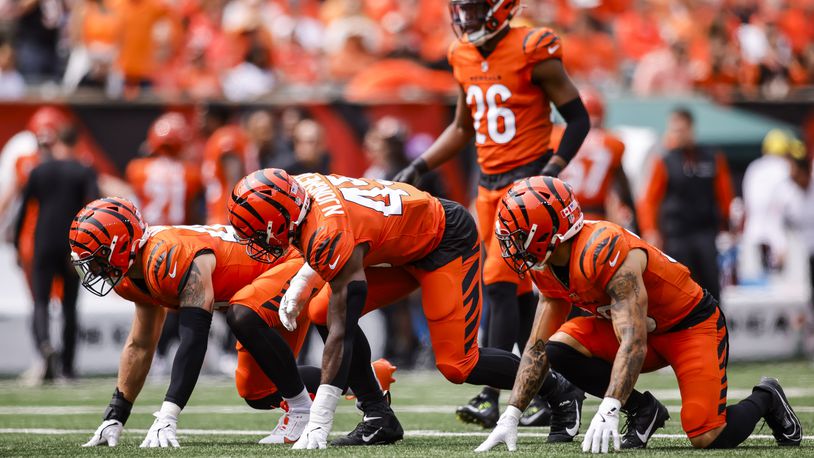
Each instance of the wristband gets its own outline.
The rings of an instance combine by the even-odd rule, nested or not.
[[[513,424],[517,425],[522,415],[522,411],[518,408],[510,404],[504,412],[503,417],[511,420]]]
[[[159,411],[160,415],[163,417],[169,417],[177,421],[178,418],[181,411],[181,407],[174,403],[168,401],[164,401]]]
[[[129,417],[130,415],[133,404],[124,397],[123,393],[116,387],[109,405],[105,410],[103,417],[103,421],[112,420],[116,420],[120,422],[124,425]]]
[[[411,165],[420,173],[423,174],[428,172],[429,171],[429,167],[426,161],[421,157],[419,157],[413,161]]]

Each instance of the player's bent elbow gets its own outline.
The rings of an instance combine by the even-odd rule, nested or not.
[[[437,363],[436,366],[445,378],[449,381],[456,384],[461,384],[465,382],[469,374],[465,374],[457,365],[448,364],[444,363]]]

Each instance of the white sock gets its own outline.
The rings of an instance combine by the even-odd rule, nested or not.
[[[289,407],[289,411],[293,413],[309,413],[312,403],[311,397],[305,388],[303,388],[302,392],[292,398],[284,398],[287,403]]]

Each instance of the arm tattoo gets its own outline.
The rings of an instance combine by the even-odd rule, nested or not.
[[[180,305],[181,306],[204,308],[206,297],[206,293],[202,278],[202,274],[194,262],[191,265],[186,283],[179,297]]]
[[[548,372],[548,363],[545,351],[545,344],[543,340],[538,339],[535,344],[525,350],[522,357],[515,381],[514,387],[508,403],[524,411],[532,399],[539,391]]]
[[[620,346],[614,361],[610,383],[605,395],[619,400],[624,403],[634,387],[643,364],[647,350],[646,312],[647,300],[646,292],[642,292],[641,283],[637,274],[631,271],[620,271],[607,287],[607,291],[612,299],[611,310],[612,321],[614,329],[620,342]]]

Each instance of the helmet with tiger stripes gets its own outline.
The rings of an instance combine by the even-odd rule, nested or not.
[[[237,183],[227,204],[228,216],[230,223],[246,246],[247,253],[251,258],[264,263],[272,263],[284,254],[290,246],[299,226],[306,216],[310,203],[310,198],[303,187],[283,169],[268,168],[256,171],[246,176]]]
[[[501,246],[503,258],[515,272],[522,275],[530,269],[541,270],[553,252],[560,244],[576,235],[581,229],[584,223],[582,211],[570,185],[556,178],[541,176],[521,180],[510,188],[498,205],[495,232]]]
[[[83,287],[97,296],[104,296],[110,292],[124,276],[132,265],[138,251],[147,240],[147,226],[136,206],[128,199],[116,197],[108,197],[93,201],[78,212],[71,225],[69,235],[69,243],[71,250],[71,261],[78,273]]]

